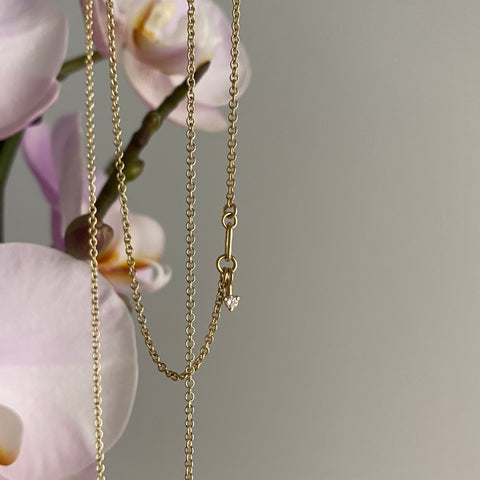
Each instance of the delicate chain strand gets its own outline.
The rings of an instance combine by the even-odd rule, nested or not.
[[[230,64],[231,70],[230,79],[231,85],[229,91],[231,97],[229,103],[230,112],[228,117],[230,124],[228,130],[230,136],[227,143],[229,150],[227,157],[228,163],[227,170],[228,178],[226,182],[227,188],[227,195],[226,193],[227,203],[223,213],[229,211],[233,212],[234,199],[235,175],[236,171],[235,162],[237,158],[236,147],[237,145],[236,136],[238,132],[237,124],[238,116],[237,112],[238,104],[237,97],[239,92],[238,87],[238,66],[239,48],[240,38],[239,34],[240,28],[240,0],[232,0],[233,7],[232,14],[232,22],[231,27],[232,31],[231,40],[231,60]]]
[[[97,480],[104,480],[104,452],[102,424],[101,369],[99,304],[98,285],[98,274],[97,223],[97,210],[95,206],[96,199],[95,174],[94,96],[93,65],[93,0],[88,0],[85,4],[86,52],[85,70],[86,74],[86,129],[88,173],[89,209],[89,221],[90,225],[89,232],[90,257],[91,275],[91,304],[92,326],[93,390],[96,460]]]
[[[186,379],[186,370],[180,373],[169,369],[166,364],[162,362],[155,346],[148,327],[140,290],[140,285],[137,278],[130,227],[126,180],[124,168],[119,110],[118,85],[116,64],[115,31],[115,23],[113,7],[113,0],[107,0],[108,35],[110,79],[113,120],[113,128],[117,176],[124,240],[132,292],[132,297],[135,303],[134,307],[143,337],[150,356],[159,371],[174,381]],[[219,284],[207,335],[204,338],[204,344],[200,349],[199,355],[195,358],[193,366],[195,371],[199,368],[203,361],[210,351],[210,345],[213,343],[224,295],[224,286]],[[193,205],[195,201],[194,193],[195,187],[194,174],[190,179]]]
[[[187,283],[186,318],[186,368],[180,373],[170,370],[160,358],[150,334],[139,289],[130,228],[126,181],[124,167],[120,121],[115,34],[114,0],[106,0],[108,36],[109,66],[113,129],[120,208],[122,216],[123,235],[137,319],[149,353],[158,370],[174,381],[181,379],[185,381],[186,389],[185,480],[193,480],[193,401],[194,373],[200,366],[209,352],[217,328],[222,306],[227,292],[231,292],[233,275],[238,263],[231,253],[232,241],[232,231],[237,223],[237,209],[234,202],[237,120],[239,34],[240,0],[232,0],[233,8],[230,89],[229,139],[228,143],[227,192],[222,223],[226,230],[225,254],[217,259],[217,268],[221,274],[207,335],[197,357],[194,353],[195,264],[194,260],[195,200],[195,122],[194,118],[195,106],[194,88],[195,84],[195,11],[194,0],[188,0],[187,21],[187,81],[188,85],[187,100],[187,192],[186,279]],[[91,281],[92,305],[93,366],[97,480],[104,480],[104,464],[101,398],[99,309],[98,304],[97,217],[95,189],[94,120],[93,85],[93,0],[87,0],[85,8],[86,36],[87,152],[89,176]],[[234,263],[230,268],[220,266],[222,260]]]
[[[186,241],[187,245],[186,252],[187,259],[186,264],[187,273],[186,278],[187,285],[186,292],[187,297],[186,304],[187,311],[186,316],[186,350],[185,359],[187,363],[185,370],[185,399],[186,403],[185,410],[186,417],[185,422],[186,431],[185,436],[185,480],[193,480],[193,458],[194,422],[193,418],[194,410],[193,402],[195,397],[193,390],[195,383],[193,376],[194,372],[194,362],[195,358],[194,349],[195,344],[194,337],[195,330],[194,326],[195,316],[194,312],[195,302],[195,263],[194,259],[195,251],[194,245],[195,241],[195,191],[196,187],[194,181],[196,175],[194,167],[196,163],[195,152],[196,148],[195,141],[195,89],[195,0],[187,0],[188,5],[187,14],[187,114],[186,122],[187,126],[186,136],[188,140],[186,147],[187,153],[186,163],[187,167],[186,175],[187,179],[186,189],[188,193],[186,198],[187,206]]]

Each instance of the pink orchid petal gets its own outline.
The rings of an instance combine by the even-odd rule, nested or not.
[[[211,106],[219,106],[227,104],[230,99],[229,90],[230,86],[230,82],[229,78],[231,70],[230,63],[231,59],[231,55],[230,51],[231,47],[231,20],[227,20],[220,7],[210,0],[203,0],[201,4],[203,10],[208,17],[212,30],[216,31],[222,41],[218,46],[215,54],[211,59],[211,65],[205,75],[196,87],[196,94],[199,102]],[[250,61],[246,52],[242,44],[240,44],[239,55],[239,67],[238,71],[239,79],[238,84],[239,96],[245,91],[251,79],[251,70]]]
[[[65,250],[64,232],[62,228],[61,213],[57,208],[52,208],[51,213],[51,223],[52,241],[52,247],[58,250],[63,251]]]
[[[63,477],[59,480],[96,480],[97,476],[96,468],[96,464],[94,463],[85,469],[72,475],[68,475],[67,477]]]
[[[146,215],[132,214],[130,220],[130,230],[135,251],[138,258],[144,261],[148,260],[156,260],[160,259],[165,248],[165,243],[166,239],[164,230],[158,222],[152,218]]]
[[[23,424],[19,415],[12,409],[0,404],[0,465],[10,465],[16,460],[19,454],[21,447],[23,432]]]
[[[230,44],[223,43],[219,48],[219,52],[212,58],[210,67],[203,78],[196,86],[196,93],[198,102],[212,106],[221,106],[227,104],[230,100],[230,96],[229,91],[231,84],[229,77],[231,72],[230,61]],[[238,96],[242,95],[247,88],[251,80],[251,68],[249,58],[243,46],[240,44],[238,61],[239,65],[238,72],[239,79],[237,85],[239,92]]]
[[[64,234],[67,226],[72,220],[86,211],[88,194],[86,177],[87,173],[82,155],[80,131],[80,118],[78,114],[70,114],[62,117],[58,120],[52,132],[45,123],[30,127],[25,131],[22,142],[23,152],[28,165],[38,182],[51,207],[51,214],[53,247],[64,251]],[[103,173],[99,172],[100,177],[97,185],[103,178]]]
[[[211,106],[218,106],[225,105],[230,100],[229,89],[231,34],[230,20],[226,17],[218,5],[209,0],[198,1],[197,10],[196,35],[196,59],[199,64],[209,60],[211,64],[209,70],[197,87],[196,93],[199,102]],[[165,74],[170,75],[180,76],[175,83],[182,81],[185,76],[186,65],[185,2],[163,2],[154,7],[159,9],[163,3],[176,4],[176,13],[169,23],[159,28],[157,34],[162,36],[155,41],[148,35],[139,34],[138,18],[145,17],[145,12],[152,8],[154,1],[142,2],[137,9],[132,8],[127,20],[127,47],[138,60],[160,70]],[[242,44],[240,44],[239,67],[239,79],[238,86],[240,95],[244,92],[250,82],[251,70],[249,59]]]
[[[93,5],[93,34],[94,43],[96,48],[104,57],[108,57],[109,52],[108,48],[107,25],[107,13],[105,0],[94,0]],[[115,22],[115,31],[116,43],[119,47],[123,43],[125,35],[125,31],[126,15],[132,4],[139,0],[117,0],[114,2]],[[85,11],[85,0],[80,0],[82,11]]]
[[[30,127],[25,130],[22,140],[22,149],[26,162],[34,176],[38,182],[43,194],[51,206],[51,224],[53,247],[64,251],[64,243],[60,209],[59,188],[59,182],[52,156],[52,142],[50,130],[44,122]]]
[[[175,86],[170,78],[159,70],[137,59],[129,50],[125,50],[123,54],[123,58],[126,75],[131,85],[142,100],[149,108],[157,108],[173,90]]]
[[[197,85],[196,92],[198,102],[196,108],[196,123],[199,129],[214,132],[226,129],[228,124],[224,115],[214,106],[226,104],[229,100],[230,42],[229,25],[219,8],[210,2],[206,1],[201,3],[212,16],[212,21],[219,30],[223,36],[221,45],[219,46],[220,52],[213,56],[211,65],[205,76]],[[184,75],[166,75],[161,69],[151,65],[153,61],[146,63],[140,59],[140,55],[138,49],[134,51],[124,50],[123,55],[124,65],[128,80],[136,92],[149,108],[154,108],[158,107],[175,86],[184,80]],[[243,91],[247,86],[250,79],[250,67],[247,55],[241,46],[241,52],[239,90]],[[186,117],[186,103],[182,102],[169,116],[169,120],[180,125],[184,126]],[[128,27],[130,35],[132,28],[130,23]]]
[[[113,229],[113,237],[111,242],[105,251],[99,259],[100,266],[104,271],[104,275],[107,275],[109,270],[116,268],[126,262],[121,262],[117,259],[121,256],[124,258],[124,246],[122,216],[120,212],[120,205],[118,199],[108,211],[104,218],[104,222]]]
[[[157,262],[163,254],[165,246],[165,234],[163,229],[157,221],[147,215],[130,214],[130,229],[137,269],[138,279],[143,292],[153,292],[163,287],[171,279],[171,270],[161,265]],[[128,294],[131,290],[123,238],[122,219],[116,205],[108,211],[104,221],[114,229],[114,237],[111,243],[99,260],[102,273],[114,286],[116,291]]]
[[[44,122],[27,128],[22,139],[22,148],[27,164],[38,182],[43,193],[51,206],[57,206],[59,202],[59,188],[57,174],[52,159],[52,150],[50,129]]]
[[[70,222],[82,214],[82,203],[84,191],[83,187],[86,182],[87,171],[82,154],[80,131],[80,118],[78,114],[71,114],[61,117],[57,122],[52,133],[52,158],[59,184],[59,204],[61,215],[61,231],[63,236],[66,229]]]
[[[127,78],[134,89],[139,96],[149,108],[157,108],[173,90],[175,87],[171,77],[164,74],[159,70],[147,64],[140,61],[129,51],[125,49],[123,58]],[[213,132],[225,130],[228,124],[222,113],[214,107],[197,103],[195,112],[196,124],[199,129]],[[168,119],[173,122],[182,126],[186,126],[186,102],[182,101],[174,111],[169,115]]]
[[[164,74],[159,70],[147,64],[140,61],[129,51],[125,49],[124,54],[124,65],[128,80],[136,92],[149,108],[157,108],[163,101],[173,90],[175,86],[171,77]],[[228,125],[226,118],[217,108],[199,103],[197,103],[195,113],[196,123],[197,127],[203,130],[212,132],[225,130]],[[173,122],[182,126],[186,126],[186,102],[182,101],[174,111],[169,115],[168,119]],[[176,77],[177,82],[183,79]]]
[[[128,16],[126,29],[127,35],[127,48],[132,51],[139,60],[150,65],[168,75],[184,75],[186,71],[187,45],[186,24],[187,26],[186,9],[179,7],[179,2],[172,1],[156,2],[153,0],[141,3],[137,9],[132,8]],[[201,64],[211,59],[222,40],[215,31],[211,29],[209,18],[204,14],[200,3],[196,15],[195,27],[196,45],[195,52],[197,64]],[[187,4],[182,2],[183,7]]]
[[[0,290],[7,300],[0,305],[2,324],[0,336],[0,402],[14,408],[24,421],[24,442],[17,461],[7,467],[0,467],[0,475],[9,480],[27,479],[32,480],[59,479],[88,467],[94,460],[94,432],[92,410],[90,299],[90,273],[88,264],[76,260],[61,252],[37,245],[9,243],[0,245],[0,263],[2,267]],[[100,302],[104,438],[107,449],[121,436],[131,411],[137,383],[137,368],[133,324],[125,305],[105,279],[99,278]]]
[[[137,49],[136,57],[141,61],[145,63],[167,75],[176,75],[184,73],[186,69],[186,48],[183,46],[157,46],[143,37],[140,37],[136,45]]]
[[[130,214],[130,232],[132,239],[135,259],[140,263],[146,263],[151,260],[155,261],[160,259],[163,253],[165,246],[165,232],[159,223],[149,216],[137,214]],[[114,232],[114,238],[110,246],[105,255],[114,257],[113,263],[104,264],[115,268],[121,266],[126,266],[127,259],[124,247],[123,238],[122,219],[120,214],[114,206],[105,217],[105,222],[113,228]],[[110,249],[115,249],[114,253]]]
[[[0,74],[0,109],[3,113],[0,119],[0,139],[5,138],[22,129],[43,113],[50,106],[54,103],[58,95],[59,85],[55,78],[59,71],[66,52],[67,40],[67,22],[64,14],[55,0],[1,0],[0,5],[0,40],[2,47],[0,54],[1,67]]]
[[[130,49],[134,45],[130,43],[134,40],[132,37],[132,30],[137,27],[145,12],[159,3],[168,3],[170,7],[173,7],[173,15],[170,16],[169,22],[162,26],[161,33],[161,40],[165,43],[170,45],[183,42],[186,43],[186,23],[184,31],[178,28],[178,23],[187,15],[187,3],[182,0],[161,0],[160,2],[156,0],[130,0],[130,4],[125,11],[127,12],[126,19],[126,25],[127,33],[126,44]]]
[[[156,68],[164,62],[166,67],[161,69],[163,73],[169,74],[169,67],[176,73],[176,65],[180,62],[185,62],[186,54],[186,36],[185,31],[182,31],[182,40],[179,45],[172,43],[172,39],[178,35],[176,28],[172,31],[172,25],[176,27],[171,20],[163,26],[168,28],[168,34],[162,40],[161,46],[152,39],[150,34],[144,32],[143,25],[154,18],[160,18],[159,12],[155,15],[155,11],[162,9],[168,15],[177,16],[178,9],[173,1],[156,2],[155,0],[142,0],[130,9],[127,15],[126,34],[126,43],[127,49],[131,51],[137,59]],[[165,13],[162,15],[164,23],[165,21]]]
[[[196,127],[205,131],[213,132],[225,130],[228,126],[228,122],[222,112],[216,108],[198,103],[195,108],[195,121]],[[184,126],[186,125],[186,102],[182,101],[178,106],[168,117],[170,121],[179,125]]]
[[[143,268],[137,268],[137,279],[140,285],[142,293],[152,293],[164,287],[170,280],[173,273],[169,267],[165,267],[156,262],[148,261],[148,266]],[[114,287],[116,291],[125,294],[128,298],[131,293],[130,278],[127,269],[117,269],[109,271],[107,277]]]
[[[149,293],[154,292],[162,288],[170,281],[172,274],[170,267],[162,265],[156,262],[150,261],[152,262],[148,262],[150,266],[139,270],[138,273],[138,278],[143,292]]]

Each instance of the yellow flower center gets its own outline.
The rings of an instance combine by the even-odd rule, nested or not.
[[[175,14],[176,6],[174,2],[164,1],[166,2],[155,3],[149,10],[144,18],[140,28],[141,31],[145,36],[154,41],[159,39],[161,28],[169,24]]]

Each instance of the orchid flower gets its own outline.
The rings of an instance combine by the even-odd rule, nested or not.
[[[156,108],[186,76],[186,17],[187,3],[183,0],[117,0],[115,4],[116,34],[117,44],[122,46],[119,58],[123,63],[128,80],[136,92],[149,108]],[[209,131],[217,131],[227,128],[227,121],[217,107],[228,104],[230,98],[229,89],[231,34],[229,22],[219,7],[210,0],[197,0],[196,5],[196,58],[197,66],[207,61],[211,62],[209,69],[196,88],[196,125],[200,128]],[[94,39],[97,48],[104,56],[108,56],[106,12],[105,0],[94,0]],[[240,44],[239,69],[239,81],[238,86],[240,94],[247,88],[251,74],[249,60],[244,48]],[[186,109],[185,100],[169,116],[170,120],[181,125],[185,125]],[[83,6],[85,0],[80,0]]]
[[[0,480],[85,480],[94,478],[95,446],[92,392],[92,364],[90,314],[90,270],[87,264],[55,249],[33,244],[7,243],[0,245],[0,262],[2,269],[0,288],[4,300],[0,304],[0,317],[2,321],[0,334]],[[137,383],[138,372],[133,324],[126,306],[106,279],[99,277],[103,413],[105,449],[109,449],[122,434],[132,409]]]
[[[39,183],[43,193],[51,207],[53,246],[61,251],[65,250],[64,233],[72,220],[88,212],[88,197],[86,169],[83,160],[79,121],[78,115],[72,114],[60,118],[51,132],[47,125],[43,123],[27,128],[23,138],[23,151],[29,166]],[[132,236],[139,280],[143,291],[154,291],[164,286],[171,278],[171,271],[158,263],[163,253],[165,242],[165,235],[161,226],[153,219],[144,215],[131,214],[130,219]],[[127,261],[123,245],[123,234],[120,210],[117,202],[110,210],[103,221],[113,228],[114,236],[110,245],[99,257],[99,270],[115,287],[119,293],[130,293],[130,280],[128,274]],[[106,175],[97,171],[97,191],[106,182]]]
[[[67,19],[55,0],[1,0],[0,5],[0,63],[3,67],[0,71],[0,110],[2,114],[0,118],[0,139],[4,139],[23,129],[45,111],[56,101],[59,91],[59,83],[55,80],[66,53],[67,39]]]

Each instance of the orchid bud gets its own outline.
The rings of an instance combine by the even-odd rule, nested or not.
[[[90,223],[89,214],[85,214],[72,221],[67,228],[65,235],[65,244],[66,252],[75,258],[83,260],[90,258]],[[108,246],[113,238],[113,229],[99,218],[96,225],[97,233],[97,248],[99,256]]]

